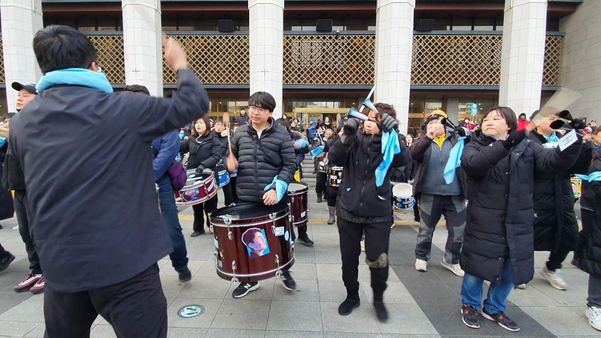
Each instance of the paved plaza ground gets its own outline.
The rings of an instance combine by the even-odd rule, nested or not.
[[[386,324],[378,322],[373,312],[369,273],[363,257],[360,258],[361,306],[347,317],[338,316],[337,307],[346,295],[342,281],[338,238],[336,225],[326,225],[327,207],[325,203],[317,204],[311,190],[309,235],[316,242],[314,247],[296,246],[296,262],[291,270],[298,286],[295,292],[286,291],[279,280],[272,279],[261,281],[260,289],[239,300],[233,299],[230,292],[237,286],[216,276],[213,255],[213,240],[210,234],[194,238],[189,237],[192,227],[191,209],[182,210],[180,217],[188,245],[189,265],[194,277],[190,283],[180,284],[168,260],[160,260],[162,282],[169,306],[169,337],[301,337],[305,338],[324,337],[494,337],[499,336],[532,337],[599,337],[601,333],[590,327],[584,315],[587,293],[587,275],[570,264],[571,254],[566,261],[562,273],[569,286],[567,291],[554,290],[538,273],[547,258],[547,253],[537,253],[535,261],[537,273],[525,290],[516,290],[510,295],[507,313],[522,327],[521,332],[511,333],[484,319],[480,330],[469,329],[461,323],[460,278],[440,266],[446,235],[446,229],[440,226],[435,233],[432,257],[427,274],[414,270],[414,248],[417,230],[411,214],[395,213],[398,219],[390,240],[390,255],[391,270],[384,298],[391,317]],[[0,230],[0,242],[18,258],[6,271],[0,274],[0,337],[42,337],[44,332],[43,295],[17,294],[11,289],[26,275],[28,264],[24,247],[17,231],[11,229],[17,222],[13,219],[1,222],[5,229]],[[198,304],[204,307],[204,313],[197,317],[186,319],[178,317],[178,310],[188,304]],[[110,326],[100,317],[94,324],[91,337],[115,337]]]

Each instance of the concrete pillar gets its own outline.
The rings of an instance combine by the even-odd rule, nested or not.
[[[274,118],[282,117],[283,107],[283,23],[284,0],[249,0],[249,42],[250,64],[250,94],[259,91],[265,91],[270,93],[275,99],[276,103],[276,107],[273,113]]]
[[[459,103],[459,99],[457,98],[447,98],[446,107],[446,111],[448,118],[448,120],[452,122],[453,124],[457,125],[458,121]]]
[[[16,112],[16,104],[17,92],[11,88],[12,82],[16,81],[26,84],[34,84],[40,79],[41,73],[32,46],[33,38],[37,31],[43,28],[42,9],[41,0],[2,0],[0,3],[4,65],[6,85],[6,92],[8,112]]]
[[[124,46],[124,50],[126,81],[127,85],[137,84],[146,86],[152,95],[157,96],[163,96],[162,49],[162,38],[161,9],[160,0],[122,0]]]
[[[410,105],[411,63],[412,53],[413,27],[415,0],[378,0],[377,5],[375,68],[376,75],[375,77],[376,85],[375,98],[374,102],[381,102],[392,104],[395,108],[399,122],[399,131],[406,135],[408,124],[408,116]]]
[[[542,85],[546,30],[547,0],[505,0],[505,7],[501,67],[501,73],[499,99],[499,105],[511,107],[516,113],[524,112],[529,116],[534,110],[539,109]]]

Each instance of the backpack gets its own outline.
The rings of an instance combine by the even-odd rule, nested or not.
[[[181,190],[184,187],[187,180],[187,174],[186,170],[184,166],[181,162],[176,161],[168,168],[167,172],[171,180],[171,183],[174,190],[177,191]]]

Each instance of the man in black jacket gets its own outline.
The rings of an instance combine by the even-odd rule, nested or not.
[[[293,143],[287,131],[276,124],[271,116],[276,106],[275,100],[272,95],[266,92],[255,92],[249,99],[250,123],[239,127],[231,141],[233,158],[228,157],[226,164],[229,172],[234,172],[237,168],[238,172],[236,185],[237,197],[240,202],[258,203],[267,205],[286,204],[288,199],[285,191],[278,191],[276,179],[287,185],[292,181],[296,167],[294,148]],[[241,283],[231,294],[235,298],[242,298],[250,292],[259,289],[259,281]],[[285,288],[293,291],[297,285],[290,275],[289,271],[285,271],[282,275]],[[273,183],[273,188],[264,189]]]
[[[171,38],[164,41],[165,61],[178,75],[177,91],[172,98],[159,98],[129,93],[114,94],[106,76],[99,71],[96,51],[92,43],[80,32],[70,27],[53,25],[38,31],[33,40],[34,51],[43,76],[36,86],[40,95],[12,120],[9,147],[18,165],[23,169],[32,236],[41,261],[47,283],[44,302],[46,337],[88,337],[94,320],[100,313],[113,327],[118,337],[167,337],[167,303],[159,280],[157,261],[170,253],[173,247],[159,213],[152,162],[149,152],[151,140],[206,114],[209,104],[205,90],[188,66],[186,55],[181,45]]]
[[[30,227],[26,204],[27,199],[25,187],[12,179],[13,175],[18,175],[19,171],[14,168],[11,164],[11,158],[7,158],[5,163],[7,190],[14,190],[14,208],[18,223],[19,232],[25,246],[29,262],[29,272],[25,278],[13,288],[17,292],[25,292],[29,291],[35,294],[44,293],[45,285],[45,279],[43,275],[43,271],[40,264],[40,260],[30,233]],[[11,86],[14,90],[18,91],[18,95],[16,105],[17,111],[20,111],[37,97],[38,94],[34,84],[25,85],[18,82],[13,82]]]

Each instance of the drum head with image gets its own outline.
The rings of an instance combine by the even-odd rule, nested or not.
[[[255,220],[263,218],[267,215],[274,213],[282,213],[288,211],[288,205],[276,205],[268,206],[259,204],[247,203],[242,203],[236,205],[217,209],[210,214],[212,222],[223,218],[230,217],[233,222],[242,221],[251,222]]]

